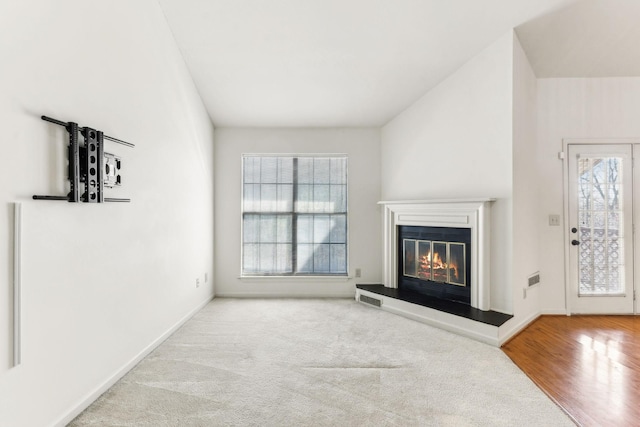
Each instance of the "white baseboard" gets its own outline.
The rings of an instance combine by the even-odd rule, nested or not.
[[[176,323],[164,333],[150,344],[131,360],[127,363],[102,384],[82,399],[67,413],[52,425],[57,427],[61,427],[65,426],[84,411],[88,407],[99,397],[103,394],[162,343],[214,298],[214,295],[210,295],[205,300],[184,316]]]
[[[563,310],[542,310],[541,313],[543,315],[569,315],[566,310],[562,309]]]
[[[537,312],[532,314],[514,326],[507,329],[503,336],[502,333],[499,342],[500,347],[540,317],[541,313]]]
[[[316,299],[320,298],[339,299],[353,299],[355,296],[355,291],[352,292],[324,294],[320,293],[300,293],[282,292],[284,293],[274,292],[263,293],[257,292],[216,292],[216,298],[256,298],[275,299],[280,298]]]

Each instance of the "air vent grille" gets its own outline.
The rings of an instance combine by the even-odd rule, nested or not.
[[[382,301],[368,296],[364,295],[361,294],[359,300],[361,302],[378,307],[381,307]]]
[[[529,277],[528,280],[528,287],[531,287],[540,283],[540,275],[539,273],[535,273],[535,274]]]

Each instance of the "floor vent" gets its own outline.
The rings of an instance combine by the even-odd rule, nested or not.
[[[382,301],[365,295],[360,294],[360,296],[359,301],[364,303],[378,307],[381,307]]]

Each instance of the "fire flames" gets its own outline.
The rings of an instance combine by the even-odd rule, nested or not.
[[[457,264],[451,262],[447,264],[442,258],[438,252],[435,252],[432,259],[431,251],[427,253],[419,258],[419,276],[424,277],[428,276],[432,268],[434,271],[434,277],[438,275],[446,275],[446,270],[448,269],[453,271],[453,276],[458,280],[458,268]],[[439,272],[435,270],[444,270]]]

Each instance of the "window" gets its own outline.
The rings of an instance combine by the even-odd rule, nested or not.
[[[316,156],[282,156],[244,155],[243,160],[243,201],[242,212],[243,220],[242,275],[347,275],[347,156],[320,157]]]

